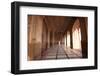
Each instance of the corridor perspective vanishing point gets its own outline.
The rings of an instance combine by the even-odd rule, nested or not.
[[[73,59],[84,58],[88,58],[88,18],[86,17],[76,17],[72,16],[74,17],[68,16],[44,16],[40,15],[42,16],[36,15],[29,15],[27,16],[28,24],[28,56],[27,54],[28,61],[35,60],[42,60],[59,59]]]

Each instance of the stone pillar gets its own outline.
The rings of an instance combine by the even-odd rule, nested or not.
[[[49,35],[50,39],[49,37],[50,41],[50,48],[52,45],[52,32],[50,30],[50,37]]]
[[[85,21],[88,21],[84,19],[86,18],[79,18],[80,23],[81,35],[81,42],[82,52],[82,56],[83,58],[87,58],[88,56],[88,49],[87,36],[87,22]]]
[[[72,33],[72,29],[70,29],[70,48],[73,49],[73,38]]]
[[[50,46],[50,31],[48,29],[48,38],[47,36],[48,40],[48,49]]]
[[[52,41],[54,47],[55,39],[55,34],[53,30],[52,35]]]
[[[67,46],[67,32],[66,34],[66,48]]]

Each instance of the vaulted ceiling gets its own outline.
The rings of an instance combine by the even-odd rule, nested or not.
[[[45,16],[45,18],[44,16],[47,27],[51,30],[55,32],[65,32],[68,27],[72,25],[71,24],[75,21],[75,18],[74,17],[70,17],[60,16]]]

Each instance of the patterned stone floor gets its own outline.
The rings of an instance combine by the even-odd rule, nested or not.
[[[52,47],[47,49],[46,53],[45,54],[42,58],[43,60],[54,59],[69,59],[78,58],[82,58],[82,55],[81,50],[69,49],[71,48],[64,47],[64,45],[56,45]]]

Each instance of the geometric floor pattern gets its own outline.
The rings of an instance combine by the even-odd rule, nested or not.
[[[43,56],[42,58],[43,60],[54,59],[69,59],[78,58],[82,58],[82,54],[81,50],[69,49],[71,48],[64,47],[64,45],[55,45],[52,47],[47,49],[47,50]]]

